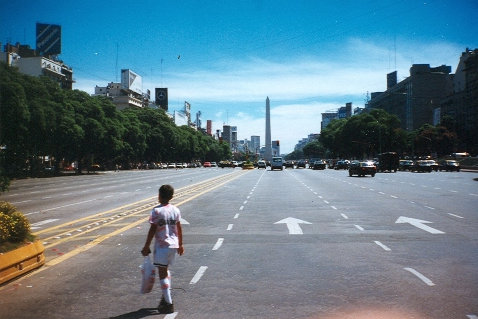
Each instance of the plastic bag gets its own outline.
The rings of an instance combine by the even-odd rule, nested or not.
[[[143,294],[151,292],[155,281],[155,268],[153,264],[152,263],[150,256],[146,256],[141,267],[142,279],[141,288],[140,292]]]

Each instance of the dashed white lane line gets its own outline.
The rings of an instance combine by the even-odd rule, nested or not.
[[[383,244],[379,241],[374,241],[375,245],[376,244],[386,251],[391,251],[391,249],[387,246]]]
[[[165,319],[172,319],[176,318],[176,317],[178,314],[178,312],[175,312],[171,314],[167,314],[164,318]]]
[[[348,219],[348,216],[346,214],[342,213],[341,212],[341,216],[345,219]]]
[[[196,273],[190,282],[190,284],[196,284],[201,278],[203,276],[205,272],[208,268],[207,266],[201,266]]]
[[[244,208],[244,206],[242,206],[238,209],[242,211]]]
[[[335,210],[337,210],[337,208],[335,206],[331,205],[330,207]]]
[[[358,230],[363,231],[364,231],[364,227],[363,229],[362,227],[358,225],[354,225]]]
[[[424,207],[430,209],[431,210],[435,210],[435,208],[428,206],[425,205]]]
[[[24,214],[26,216],[34,214],[37,214],[43,212],[50,211],[63,208],[68,207],[85,203],[93,201],[97,200],[96,199],[93,199],[89,200],[73,203],[61,206],[55,207],[52,208],[39,211],[32,212]]]
[[[398,199],[398,197],[394,195],[390,195],[390,197],[397,199]]]
[[[417,277],[422,281],[429,286],[434,286],[435,284],[428,278],[419,272],[412,268],[405,267],[404,270],[408,271]]]
[[[218,250],[221,246],[223,244],[224,238],[218,238],[218,239],[216,243],[212,249],[213,250]]]
[[[227,228],[228,232],[230,230],[232,230],[233,226],[233,224],[229,224]]]
[[[464,217],[451,213],[448,213],[448,215],[458,218],[463,219]]]
[[[239,215],[237,212],[234,217],[234,219],[236,219],[240,216]]]
[[[322,200],[324,201],[324,203],[328,204],[330,203],[326,200]]]
[[[247,204],[247,200],[243,202],[243,204]]]
[[[34,230],[35,230],[40,228],[40,226],[57,221],[59,219],[48,219],[46,220],[31,224],[31,229]]]

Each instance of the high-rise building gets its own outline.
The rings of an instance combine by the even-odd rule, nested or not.
[[[260,152],[260,136],[251,136],[251,147],[250,151],[255,154],[259,154]]]

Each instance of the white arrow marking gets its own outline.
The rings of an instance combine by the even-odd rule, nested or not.
[[[299,224],[312,224],[309,222],[298,219],[290,217],[284,219],[274,223],[275,224],[286,224],[289,231],[289,234],[303,234],[301,227],[300,228]]]
[[[431,223],[433,222],[423,220],[400,216],[396,221],[395,223],[408,223],[416,227],[428,232],[432,234],[443,234],[445,233],[441,231],[431,227],[423,224]]]

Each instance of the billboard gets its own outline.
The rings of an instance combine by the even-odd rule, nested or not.
[[[130,90],[139,94],[142,94],[142,77],[129,69],[122,69],[121,72],[121,82],[122,88]]]
[[[168,89],[166,88],[155,88],[155,104],[159,106],[162,109],[166,111],[168,111]]]
[[[61,53],[61,26],[59,25],[36,23],[36,48],[41,56],[48,55],[56,55]]]

